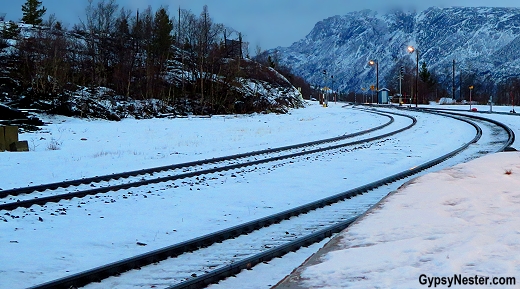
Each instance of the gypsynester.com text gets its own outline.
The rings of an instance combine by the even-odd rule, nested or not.
[[[428,276],[425,274],[421,274],[419,277],[419,283],[428,287],[428,288],[445,287],[449,288],[455,285],[482,285],[486,286],[503,285],[516,285],[516,277],[494,277],[474,275],[475,276],[464,276],[461,274],[454,274],[453,276],[447,277]]]

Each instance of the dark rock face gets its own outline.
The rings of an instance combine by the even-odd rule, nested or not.
[[[1,104],[0,105],[0,124],[15,124],[38,125],[43,125],[42,121],[35,117],[30,116],[26,113],[20,111]]]
[[[11,108],[7,106],[1,105],[0,106],[0,120],[8,120],[23,119],[27,119],[27,114]]]
[[[439,81],[449,84],[452,64],[455,59],[458,70],[474,72],[482,77],[499,81],[512,76],[520,76],[520,26],[520,8],[490,8],[486,7],[470,8],[459,7],[447,8],[437,8],[433,7],[421,12],[394,12],[381,15],[369,10],[355,12],[342,16],[334,16],[317,23],[311,32],[303,39],[285,48],[280,47],[267,52],[275,54],[281,63],[292,68],[294,73],[302,76],[313,84],[323,85],[325,81],[322,71],[326,70],[334,75],[337,90],[358,90],[362,86],[374,83],[376,70],[368,65],[368,60],[375,59],[379,61],[379,73],[380,87],[385,85],[383,78],[400,59],[407,58],[414,63],[416,55],[406,52],[407,45],[414,45],[420,52],[420,62],[426,62],[430,70],[445,77]]]

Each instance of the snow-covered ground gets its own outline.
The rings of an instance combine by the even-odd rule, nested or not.
[[[468,288],[517,288],[520,283],[520,153],[506,152],[488,156],[444,170],[419,177],[386,198],[376,207],[340,234],[324,249],[277,288],[449,288],[458,285],[474,285]]]
[[[369,212],[323,247],[275,288],[424,288],[450,288],[459,285],[482,288],[516,288],[520,282],[519,235],[520,207],[520,152],[507,152],[490,155],[437,172],[428,174],[415,179],[388,196]],[[517,116],[485,115],[511,126],[519,136],[520,120]],[[433,108],[445,108],[469,111],[469,105],[432,105]],[[494,106],[492,111],[509,112],[514,108]],[[489,106],[474,106],[480,111],[490,111]]]
[[[30,152],[23,154],[4,153],[0,155],[1,160],[0,167],[0,189],[4,189],[113,173],[167,165],[288,145],[328,138],[370,128],[387,122],[389,118],[352,110],[348,114],[338,105],[325,110],[314,103],[306,109],[292,110],[290,114],[265,114],[214,116],[210,118],[196,117],[169,119],[151,119],[145,120],[125,119],[119,122],[111,122],[103,120],[88,120],[58,116],[40,116],[48,125],[38,132],[21,134],[19,139],[28,141]]]
[[[410,112],[420,117],[418,125],[410,131],[367,146],[339,152],[327,152],[308,161],[299,160],[260,166],[248,172],[228,172],[216,176],[215,180],[188,180],[105,194],[97,198],[76,199],[29,209],[18,209],[11,212],[1,212],[0,218],[0,260],[11,260],[0,264],[1,288],[21,288],[51,280],[140,253],[146,252],[316,200],[366,183],[424,162],[457,147],[471,139],[474,129],[467,124],[437,116]],[[44,120],[53,122],[39,132],[21,134],[19,139],[28,140],[32,151],[25,153],[0,153],[0,188],[4,189],[159,166],[322,139],[366,129],[387,122],[388,118],[333,104],[324,109],[314,102],[305,109],[292,110],[290,114],[280,115],[215,116],[211,118],[133,120],[127,119],[120,122],[112,122],[43,116]],[[266,279],[266,273],[262,277],[232,278],[221,283],[231,289],[243,283],[248,288],[263,288],[274,284],[299,264],[319,246],[315,246],[300,255],[288,266],[274,260],[252,271],[261,272],[263,267],[273,266],[278,273]],[[516,133],[520,135],[519,119],[512,116],[492,115],[514,127]],[[137,246],[136,242],[145,242],[148,246]]]

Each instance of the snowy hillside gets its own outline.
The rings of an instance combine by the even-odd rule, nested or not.
[[[285,113],[290,109],[304,106],[302,95],[286,77],[274,70],[242,56],[225,55],[221,46],[212,46],[211,58],[205,54],[204,58],[213,61],[202,66],[196,63],[201,59],[191,49],[171,43],[167,45],[165,58],[152,60],[156,54],[146,50],[139,52],[129,49],[131,53],[124,55],[119,50],[130,46],[118,46],[116,42],[106,39],[102,42],[100,37],[78,29],[69,31],[45,26],[39,27],[26,24],[0,21],[0,102],[15,108],[33,108],[48,112],[70,116],[91,117],[118,120],[128,117],[141,118],[169,115],[201,115],[267,112]],[[68,52],[58,55],[54,53],[56,49]],[[127,42],[139,41],[128,36]],[[88,50],[93,45],[99,45],[98,49]],[[107,61],[99,61],[104,56]],[[106,44],[101,48],[100,43]]]
[[[382,15],[370,10],[356,11],[343,16],[334,16],[317,23],[311,32],[303,39],[285,48],[279,47],[268,52],[277,57],[281,64],[291,67],[295,73],[302,76],[313,84],[322,85],[325,81],[322,71],[326,70],[332,74],[339,90],[351,91],[375,82],[376,74],[375,69],[367,64],[370,59],[379,60],[379,71],[380,87],[384,85],[384,77],[398,61],[407,58],[409,62],[415,64],[416,56],[405,51],[408,45],[414,45],[420,51],[420,62],[425,61],[430,69],[445,77],[440,80],[451,85],[451,72],[453,60],[456,60],[457,71],[465,73],[473,72],[483,78],[488,78],[499,81],[513,75],[518,75],[520,60],[516,57],[520,51],[520,8],[471,8],[456,7],[452,8],[430,8],[421,12],[393,12]]]

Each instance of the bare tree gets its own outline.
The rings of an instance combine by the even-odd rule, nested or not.
[[[69,57],[69,41],[61,29],[61,26],[57,26],[57,20],[52,14],[47,21],[43,25],[48,28],[35,30],[30,36],[20,39],[17,43],[18,60],[20,63],[16,71],[22,80],[22,86],[28,93],[26,94],[34,100],[53,100],[56,105],[66,102],[68,98],[65,91],[65,84],[71,79],[71,73],[68,59]]]
[[[131,11],[126,9],[122,8],[116,21],[115,26],[115,33],[113,38],[114,56],[114,65],[112,79],[116,92],[126,96],[127,99],[130,95],[130,93],[132,74],[134,70],[135,56],[134,48],[130,26],[130,17]]]
[[[91,76],[93,81],[99,86],[107,86],[108,80],[108,76],[111,71],[110,62],[114,52],[111,38],[115,34],[116,14],[118,7],[114,0],[100,0],[95,7],[93,4],[93,0],[89,0],[86,10],[86,23],[83,23],[83,29],[88,32],[87,42],[88,50],[91,61]]]

